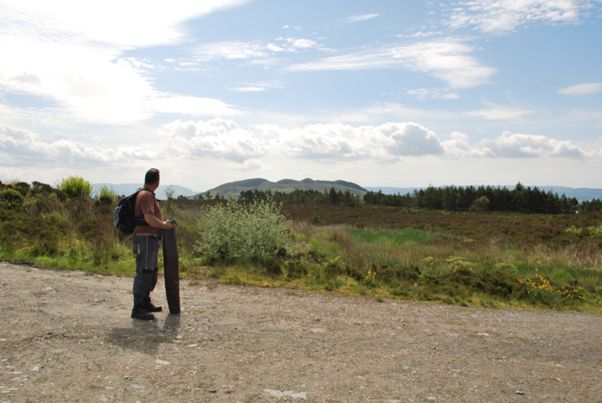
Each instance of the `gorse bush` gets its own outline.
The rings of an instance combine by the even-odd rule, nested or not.
[[[200,240],[196,244],[195,250],[210,262],[250,262],[269,263],[285,255],[292,242],[289,226],[274,201],[270,200],[265,200],[245,204],[235,201],[231,201],[224,205],[216,205],[209,208],[199,221],[200,229]]]
[[[91,184],[81,177],[72,176],[62,180],[58,185],[58,189],[70,197],[86,197],[91,195],[92,189]]]

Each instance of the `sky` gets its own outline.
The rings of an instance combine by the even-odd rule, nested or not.
[[[490,185],[527,184],[602,188],[602,0],[452,0],[448,1],[380,0],[303,0],[67,1],[0,0],[0,181],[23,180],[55,184],[62,178],[76,174],[94,183],[140,183],[149,167],[161,169],[162,184],[178,184],[200,192],[226,182],[250,178],[348,180],[364,186]]]

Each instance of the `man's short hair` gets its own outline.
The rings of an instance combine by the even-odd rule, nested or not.
[[[153,184],[158,182],[160,177],[160,173],[158,169],[154,168],[151,168],[146,172],[145,177],[145,184]]]

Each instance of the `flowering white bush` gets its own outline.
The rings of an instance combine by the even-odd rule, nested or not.
[[[230,201],[225,205],[212,206],[204,213],[199,222],[200,230],[200,239],[195,246],[196,250],[210,261],[233,262],[268,262],[285,255],[292,242],[290,231],[286,219],[281,213],[275,202],[268,200],[246,204],[236,201]]]

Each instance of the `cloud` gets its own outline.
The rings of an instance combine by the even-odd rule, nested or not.
[[[471,54],[476,48],[454,37],[436,40],[419,42],[407,45],[391,45],[369,50],[358,51],[346,54],[328,57],[312,62],[294,65],[288,68],[293,71],[344,70],[367,70],[396,69],[400,68],[428,73],[446,82],[451,88],[466,88],[486,83],[495,72],[493,68],[483,65]]]
[[[585,3],[578,0],[489,0],[485,1],[475,0],[466,0],[458,3],[454,8],[448,22],[449,26],[455,29],[464,28],[472,28],[485,33],[501,34],[513,31],[523,26],[538,22],[549,23],[570,23],[579,21],[580,9],[585,7]]]
[[[470,144],[468,135],[460,132],[453,132],[449,139],[442,141],[441,144],[447,156],[453,158],[476,157],[493,157],[494,155],[491,150],[476,146]]]
[[[440,89],[436,88],[418,88],[414,89],[410,89],[405,92],[406,94],[417,98],[422,100],[429,99],[440,99],[451,100],[459,98],[458,93],[454,92],[449,89],[445,88]]]
[[[177,43],[184,38],[183,22],[191,18],[201,16],[221,8],[242,4],[241,0],[228,0],[200,2],[186,1],[171,5],[134,1],[125,4],[115,1],[85,4],[81,2],[59,1],[51,3],[22,0],[0,3],[0,46],[3,60],[0,66],[0,89],[12,93],[25,93],[53,101],[68,115],[79,121],[112,124],[127,124],[147,119],[162,111],[165,104],[173,104],[174,99],[183,100],[182,95],[162,92],[154,87],[152,76],[153,65],[124,56],[126,51],[142,47]],[[205,105],[204,114],[232,114],[233,108],[220,101],[201,98],[194,101]]]
[[[354,126],[343,124],[334,123],[330,124],[309,125],[298,129],[280,130],[279,144],[285,153],[297,157],[324,160],[373,158],[389,160],[405,156],[418,156],[442,154],[443,151],[435,134],[426,128],[416,123],[388,123],[376,126]]]
[[[371,14],[366,14],[347,16],[349,17],[344,18],[344,22],[349,24],[354,23],[367,21],[378,17],[380,15],[377,13],[369,13]]]
[[[185,121],[179,120],[163,126],[162,130],[169,137],[165,142],[164,147],[175,156],[182,158],[196,159],[206,157],[222,158],[241,163],[251,159],[265,155],[267,151],[267,143],[253,132],[242,128],[235,121],[220,119],[214,119],[207,121]]]
[[[191,121],[178,120],[160,127],[161,141],[134,147],[110,146],[91,144],[59,138],[50,138],[28,131],[7,127],[0,128],[0,164],[5,167],[63,167],[68,166],[82,168],[117,166],[138,161],[161,160],[174,164],[198,162],[208,158],[228,161],[242,169],[255,169],[273,157],[290,157],[323,163],[354,161],[393,162],[401,159],[431,156],[456,159],[469,158],[561,158],[577,160],[599,158],[602,153],[598,146],[590,146],[589,150],[571,141],[556,139],[541,135],[517,133],[506,131],[496,138],[484,139],[473,144],[466,133],[454,132],[447,138],[442,139],[430,129],[413,122],[392,122],[378,125],[318,124],[287,128],[277,125],[257,125],[244,128],[234,121],[220,118],[206,120]]]
[[[511,120],[520,118],[529,114],[533,113],[533,111],[526,109],[507,107],[498,106],[494,106],[489,108],[479,110],[471,111],[465,113],[467,116],[478,117],[488,120]]]
[[[103,164],[127,161],[133,159],[151,159],[156,157],[156,153],[133,147],[109,148],[101,148],[89,146],[66,139],[45,139],[35,133],[15,128],[0,127],[0,154],[4,154],[3,160],[13,165],[42,166],[63,166],[67,164],[83,165],[90,164]]]
[[[563,95],[579,96],[588,95],[592,95],[602,93],[602,83],[598,82],[591,82],[589,83],[584,83],[576,85],[563,88],[559,90],[559,93]]]
[[[220,59],[233,60],[266,57],[269,50],[266,45],[250,42],[228,41],[224,41],[222,42],[217,42],[204,44],[196,48],[196,54],[205,60]]]
[[[264,92],[269,89],[282,88],[282,83],[275,81],[262,81],[258,82],[244,83],[234,87],[229,90],[244,93],[253,93]]]
[[[258,60],[267,59],[275,55],[283,53],[296,53],[300,51],[321,47],[319,43],[311,39],[298,37],[279,37],[266,41],[252,41],[248,42],[238,41],[225,41],[202,44],[196,47],[195,52],[200,61],[211,60]]]
[[[488,154],[498,157],[516,158],[533,157],[560,157],[576,159],[585,158],[587,153],[571,141],[553,139],[542,135],[524,134],[505,131],[502,135],[494,140],[485,140],[480,145]]]

